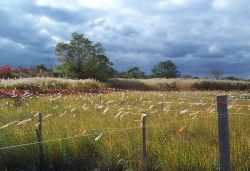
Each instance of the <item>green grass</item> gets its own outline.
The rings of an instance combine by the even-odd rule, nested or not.
[[[92,170],[97,167],[103,170],[140,170],[142,166],[142,149],[140,121],[142,112],[147,113],[147,144],[148,170],[218,170],[219,163],[218,158],[217,117],[216,113],[215,96],[224,92],[139,92],[129,91],[127,92],[116,92],[104,95],[92,94],[40,96],[33,96],[25,99],[1,98],[0,103],[0,148],[15,145],[37,142],[35,130],[37,126],[37,112],[43,112],[43,137],[44,141],[59,139],[64,137],[75,137],[70,139],[45,143],[46,170]],[[241,113],[250,114],[249,100],[229,99],[231,154],[233,170],[250,170],[250,115],[237,115],[233,113]],[[39,162],[38,144],[8,149],[0,149],[0,170],[35,170]],[[244,93],[230,92],[230,95],[242,95]],[[125,128],[134,128],[112,132],[109,130],[118,130]],[[5,125],[14,121],[17,121],[10,125]],[[19,124],[24,120],[28,122]]]

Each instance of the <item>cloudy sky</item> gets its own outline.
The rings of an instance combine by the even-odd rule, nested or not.
[[[54,53],[54,47],[59,42],[65,42],[69,40],[72,32],[78,32],[83,34],[91,40],[95,42],[100,41],[106,50],[106,54],[111,60],[119,71],[125,70],[132,66],[138,66],[143,70],[149,73],[153,65],[163,60],[171,60],[175,63],[182,74],[190,74],[198,76],[205,76],[210,74],[211,68],[221,68],[225,75],[232,75],[245,78],[250,78],[250,0],[244,0],[130,0],[15,0],[0,0],[0,65],[9,64],[12,66],[26,66],[41,63],[55,65],[57,62]]]

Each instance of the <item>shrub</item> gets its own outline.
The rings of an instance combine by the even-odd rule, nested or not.
[[[52,75],[52,71],[44,66],[44,65],[40,64],[42,65],[38,65],[34,67],[18,67],[14,69],[13,68],[13,72],[15,73],[15,78],[20,78],[37,77],[43,77]]]
[[[216,81],[218,82],[214,81],[203,81],[199,83],[195,83],[192,87],[195,89],[202,90],[227,90],[225,91],[234,90],[241,90],[239,91],[249,90],[250,86],[249,84],[245,83],[237,82],[239,83],[235,82],[222,82]]]
[[[14,76],[14,74],[9,66],[10,65],[5,65],[1,67],[0,68],[0,78],[6,79],[11,78],[15,77]]]

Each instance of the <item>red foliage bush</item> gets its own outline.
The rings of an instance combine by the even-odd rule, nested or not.
[[[51,72],[51,70],[47,68],[43,65],[38,65],[34,67],[19,67],[12,69],[8,66],[10,65],[5,65],[1,67],[0,68],[0,78],[4,79],[13,78],[20,78],[35,77],[50,76]]]
[[[15,77],[14,76],[14,74],[9,66],[10,65],[5,65],[1,67],[0,68],[0,78],[6,79],[11,78]]]
[[[41,74],[37,68],[33,67],[28,67],[26,68],[22,67],[18,67],[14,69],[13,72],[15,72],[17,75],[17,77],[33,77],[40,76]]]

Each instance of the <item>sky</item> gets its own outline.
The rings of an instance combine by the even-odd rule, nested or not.
[[[58,65],[54,51],[56,44],[60,42],[69,42],[72,32],[77,32],[83,34],[93,42],[100,42],[106,50],[106,54],[114,64],[114,67],[120,71],[124,71],[133,66],[137,66],[148,74],[154,65],[161,61],[170,60],[175,63],[182,75],[205,76],[209,76],[211,69],[218,68],[222,70],[225,76],[233,76],[250,79],[250,0],[244,0],[129,0],[12,0],[0,0],[0,65],[8,64],[12,66],[28,66],[37,64]]]

